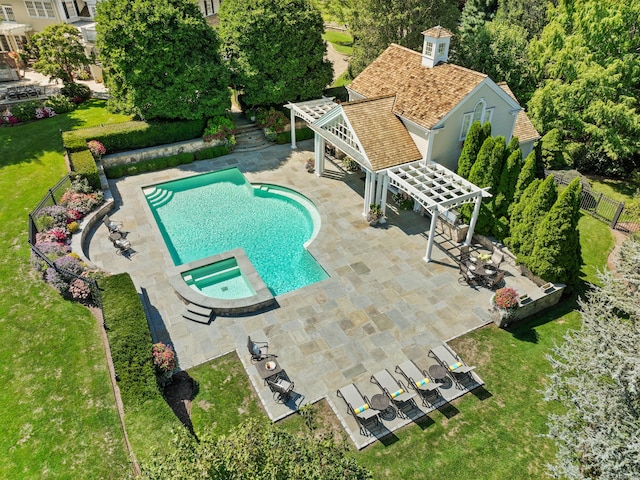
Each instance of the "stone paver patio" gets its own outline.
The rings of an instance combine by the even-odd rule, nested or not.
[[[473,288],[459,282],[458,268],[454,260],[459,249],[439,232],[431,263],[424,263],[429,220],[413,212],[398,212],[388,208],[388,224],[382,227],[370,227],[362,217],[364,183],[358,174],[346,174],[332,165],[321,178],[306,172],[304,162],[312,156],[313,141],[305,141],[293,152],[287,144],[252,152],[241,152],[168,170],[123,178],[108,182],[117,205],[110,217],[123,222],[135,252],[129,257],[117,255],[103,224],[89,235],[86,254],[94,264],[113,273],[128,272],[145,299],[154,341],[173,342],[182,369],[187,369],[232,351],[237,351],[270,418],[275,421],[289,414],[302,404],[326,397],[359,449],[385,434],[424,415],[429,409],[411,413],[408,419],[396,417],[369,436],[361,435],[354,419],[346,413],[345,403],[335,395],[338,388],[354,382],[369,397],[381,391],[368,380],[372,374],[384,368],[393,373],[396,365],[412,358],[422,369],[436,362],[426,356],[431,347],[490,322],[489,304],[492,292],[483,288]],[[257,314],[237,317],[218,317],[208,325],[192,322],[181,317],[184,305],[168,283],[168,275],[174,266],[142,192],[144,186],[233,166],[238,167],[251,182],[280,184],[297,190],[312,200],[318,208],[322,222],[320,233],[308,249],[330,275],[329,279],[277,297],[277,307]],[[258,341],[265,341],[295,385],[296,396],[286,405],[277,404],[250,361],[246,348],[247,335]],[[521,293],[536,289],[534,285],[514,273],[505,279]],[[465,393],[451,385],[444,396],[449,400]]]

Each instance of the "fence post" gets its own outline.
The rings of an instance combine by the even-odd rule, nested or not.
[[[55,197],[51,188],[49,188],[49,194],[54,205],[58,205],[57,204]]]
[[[618,221],[622,212],[624,208],[625,204],[624,202],[620,202],[617,208],[612,220],[610,224],[610,228],[615,229]]]

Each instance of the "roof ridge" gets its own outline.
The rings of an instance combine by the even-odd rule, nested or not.
[[[346,102],[343,102],[342,105],[345,106],[364,103],[371,102],[383,99],[391,98],[395,98],[398,94],[386,94],[388,95],[383,95],[355,100],[350,101]]]

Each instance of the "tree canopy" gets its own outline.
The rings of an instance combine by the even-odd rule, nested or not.
[[[604,174],[623,174],[633,168],[633,162],[640,153],[640,113],[637,108],[640,94],[640,37],[637,33],[640,3],[621,0],[602,2],[598,0],[560,0],[556,6],[549,4],[548,14],[549,22],[542,31],[540,38],[531,42],[529,52],[539,79],[539,87],[529,103],[529,113],[538,130],[546,132],[557,127],[574,162],[579,169]]]
[[[563,406],[562,413],[549,416],[549,435],[557,444],[556,462],[550,467],[554,477],[575,480],[594,478],[605,480],[634,479],[640,470],[640,348],[640,239],[636,236],[625,241],[620,248],[615,273],[603,273],[600,277],[603,286],[595,286],[580,303],[582,322],[580,330],[568,333],[563,343],[555,348],[549,358],[553,369],[545,394],[545,400],[558,402]]]
[[[143,118],[195,119],[223,114],[230,106],[230,95],[228,89],[228,73],[219,56],[219,42],[216,34],[207,24],[196,4],[188,0],[105,0],[97,4],[97,46],[105,71],[105,83],[111,94],[108,106],[117,111],[133,113]]]
[[[183,433],[174,437],[174,448],[165,455],[157,454],[151,462],[142,465],[142,478],[152,479],[163,478],[178,478],[182,480],[242,480],[246,479],[283,480],[294,479],[317,480],[331,479],[354,480],[364,480],[373,478],[368,470],[358,465],[354,459],[345,455],[347,448],[328,434],[312,437],[308,432],[298,435],[293,435],[270,423],[259,422],[252,419],[234,428],[229,434],[214,439],[204,436],[197,441]]]
[[[250,106],[265,106],[320,97],[323,91],[331,82],[333,73],[331,63],[325,59],[326,46],[322,38],[324,28],[321,14],[306,0],[239,0],[223,2],[219,13],[221,46],[222,52],[230,67],[232,83],[236,89],[243,91],[243,102]]]
[[[460,13],[455,4],[446,0],[390,0],[386,1],[370,0],[352,0],[352,17],[349,22],[350,30],[354,38],[354,46],[349,68],[350,75],[354,78],[393,42],[414,50],[422,51],[423,39],[421,33],[429,28],[440,25],[450,30],[455,31]]]
[[[79,30],[72,25],[60,23],[62,24],[49,25],[40,32],[33,35],[30,39],[29,53],[37,59],[33,66],[35,70],[54,79],[59,79],[65,83],[73,83],[75,77],[74,72],[89,65],[89,60],[86,55],[82,44]]]

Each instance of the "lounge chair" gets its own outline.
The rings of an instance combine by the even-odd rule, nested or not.
[[[360,426],[360,433],[367,436],[367,431],[364,427],[365,424],[372,421],[376,421],[376,425],[380,421],[379,416],[380,411],[370,407],[370,401],[367,397],[362,395],[358,389],[353,383],[341,388],[337,392],[337,396],[343,399],[347,405],[348,409],[348,413],[354,416]]]
[[[428,398],[434,397],[438,398],[440,395],[437,385],[425,370],[420,370],[412,360],[408,360],[405,362],[396,366],[395,371],[401,374],[406,379],[408,387],[420,394],[423,401],[424,406],[435,403]]]
[[[450,373],[458,388],[464,388],[460,381],[463,378],[467,378],[473,380],[472,372],[475,368],[475,366],[468,366],[448,345],[444,344],[430,349],[429,356],[433,358]]]
[[[121,232],[123,225],[121,222],[116,222],[112,221],[108,215],[105,215],[104,219],[103,217],[103,222],[108,229],[110,233],[117,232]]]
[[[252,340],[250,336],[248,336],[247,345],[248,350],[251,355],[251,360],[256,362],[263,360],[267,356],[268,352],[268,342],[256,342]]]
[[[408,404],[409,406],[416,407],[415,402],[413,399],[416,395],[416,393],[410,393],[407,388],[399,381],[392,376],[387,369],[384,369],[371,376],[371,381],[379,386],[387,397],[400,409]]]
[[[274,392],[274,397],[277,403],[285,403],[290,397],[294,387],[294,383],[290,381],[282,376],[278,375],[274,380],[267,379],[267,383],[272,391]]]

